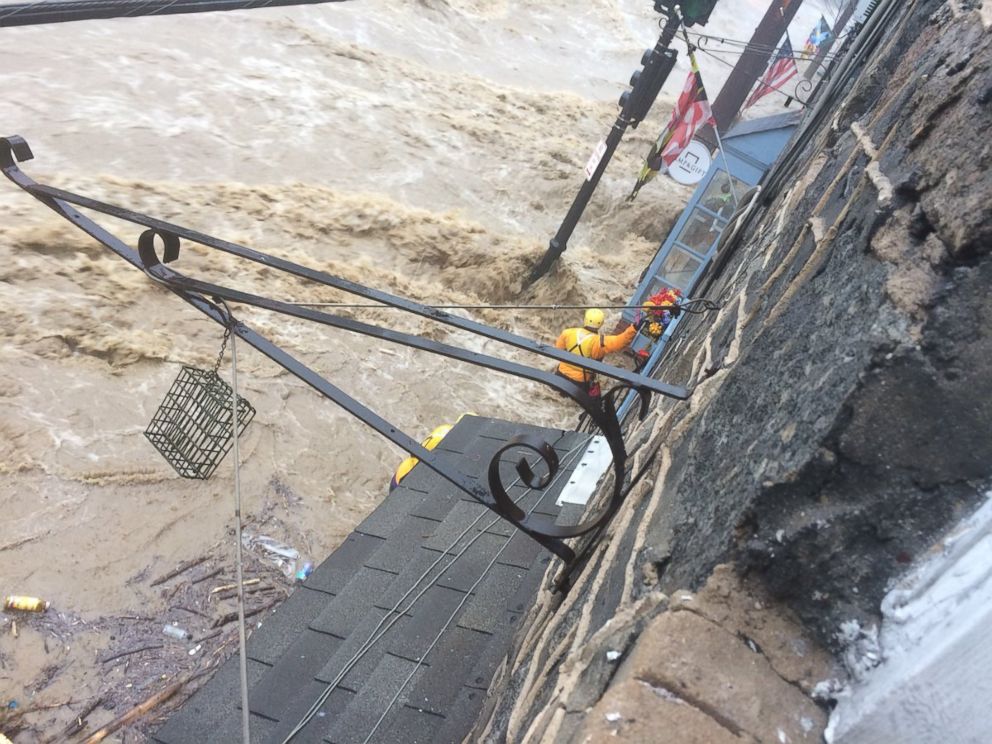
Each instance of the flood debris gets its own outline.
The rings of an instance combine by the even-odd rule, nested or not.
[[[149,585],[154,587],[162,584],[192,568],[201,564],[208,560],[208,556],[204,555],[199,558],[187,561],[181,564],[175,569],[155,580]]]
[[[163,633],[172,638],[179,640],[188,640],[192,638],[192,634],[175,624],[170,625],[165,625],[163,628]]]
[[[102,727],[84,740],[84,744],[98,744],[115,732],[164,703],[180,691],[188,680],[180,680],[169,685],[134,707],[121,716]]]
[[[38,669],[24,688],[26,697],[63,695],[67,689],[77,696],[59,701],[57,706],[25,701],[17,708],[0,710],[0,732],[19,741],[18,736],[42,743],[81,740],[97,744],[126,727],[128,732],[147,733],[194,692],[238,647],[237,583],[231,581],[234,571],[227,544],[219,543],[203,555],[184,561],[155,579],[152,570],[143,570],[133,583],[159,595],[161,602],[146,603],[141,611],[93,617],[63,611],[31,612],[17,611],[18,649],[30,650]],[[249,632],[292,591],[293,578],[262,556],[249,553],[243,559],[245,618],[253,618]],[[92,666],[100,668],[99,687],[81,683]],[[0,615],[13,636],[15,619],[8,614]]]
[[[36,597],[17,595],[6,595],[3,600],[3,607],[5,611],[11,611],[32,612],[41,613],[47,611],[50,606],[49,602]]]
[[[297,566],[301,556],[298,550],[286,544],[265,535],[256,535],[245,531],[242,535],[242,543],[245,549],[254,552],[268,560],[282,571],[288,577],[294,577],[297,572]]]

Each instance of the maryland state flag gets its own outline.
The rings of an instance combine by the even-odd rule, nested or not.
[[[628,201],[633,200],[641,187],[649,181],[661,170],[671,165],[688,145],[697,129],[707,124],[716,125],[709,103],[694,54],[690,53],[691,69],[667,126],[649,152]]]

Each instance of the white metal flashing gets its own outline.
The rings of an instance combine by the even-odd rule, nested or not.
[[[574,469],[568,482],[561,492],[556,502],[559,507],[565,504],[586,505],[600,480],[612,461],[612,455],[605,438],[601,436],[594,436],[590,441],[581,459]]]

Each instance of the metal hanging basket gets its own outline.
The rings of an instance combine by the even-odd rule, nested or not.
[[[211,476],[233,444],[232,409],[232,388],[216,371],[184,366],[144,433],[151,443],[182,477],[205,480]],[[238,396],[238,436],[242,433],[255,415],[255,410],[248,401]]]

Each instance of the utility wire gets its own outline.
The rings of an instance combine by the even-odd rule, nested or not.
[[[794,95],[785,92],[778,88],[771,88],[770,92],[783,96],[789,99],[794,100],[803,108],[808,108],[808,104],[804,103]],[[714,59],[724,65],[733,68],[733,64],[719,57],[705,49],[699,48],[698,51]]]

